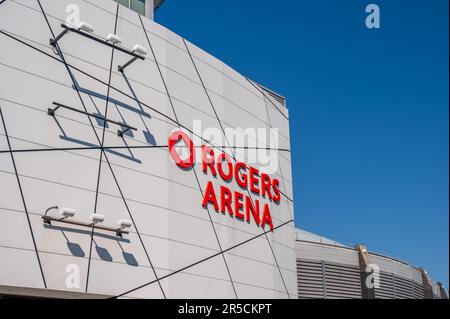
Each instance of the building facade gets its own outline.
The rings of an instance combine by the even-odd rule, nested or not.
[[[301,230],[297,230],[296,237],[298,284],[298,293],[299,299],[448,299],[448,293],[440,282],[434,282],[423,268],[417,268],[407,263],[391,257],[370,251],[365,246],[359,245],[350,247],[317,235]]]
[[[131,10],[127,6],[144,14],[149,1],[127,1],[97,0],[7,0],[0,3],[0,295],[40,297],[200,298],[297,298],[296,272],[288,111],[283,98],[248,79],[191,43],[151,20]],[[174,132],[183,132],[192,139],[200,138],[201,147],[212,149],[216,155],[227,154],[233,166],[247,162],[247,168],[264,169],[249,160],[246,153],[230,148],[228,143],[216,144],[195,131],[199,122],[203,128],[219,130],[242,128],[278,128],[278,169],[270,174],[270,181],[277,180],[280,198],[275,200],[242,186],[237,179],[229,180],[203,171],[201,162],[186,168],[177,164],[169,146]],[[234,215],[215,206],[212,199],[204,203],[207,185],[212,185],[216,191],[226,189],[235,195],[233,203],[241,201],[243,207],[234,206]],[[259,200],[261,215],[246,219],[245,208]],[[248,133],[245,138],[261,148],[272,147],[268,142]],[[236,175],[252,180],[250,172],[241,166]],[[217,201],[225,202],[225,192],[217,195]],[[189,141],[184,140],[180,153],[189,146]],[[197,158],[203,155],[195,145]],[[271,212],[264,215],[262,206]]]
[[[0,297],[89,298],[339,298],[406,298],[449,299],[444,287],[430,278],[426,271],[390,257],[370,252],[363,246],[350,247],[295,228],[292,186],[288,111],[283,97],[243,76],[222,62],[152,20],[154,11],[164,2],[160,0],[8,0],[0,2]],[[252,159],[251,149],[275,151],[277,167],[264,177],[265,164]],[[243,128],[244,140],[214,140],[211,133]],[[251,133],[254,128],[270,131],[276,127],[277,146],[269,138]],[[216,159],[223,155],[229,169],[205,161],[212,151]]]

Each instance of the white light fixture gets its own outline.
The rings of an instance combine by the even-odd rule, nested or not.
[[[133,224],[131,220],[121,219],[117,221],[117,224],[120,230],[121,229],[130,228]]]
[[[147,55],[147,49],[146,49],[140,45],[136,44],[133,48],[132,51],[140,55],[144,55],[143,56]]]
[[[83,21],[79,23],[77,27],[77,30],[82,31],[88,32],[90,33],[94,32],[94,30],[93,26],[89,24],[86,22]]]
[[[59,213],[63,219],[74,217],[76,213],[76,210],[72,208],[64,208],[66,207],[59,209]]]
[[[118,35],[110,33],[107,37],[107,41],[108,41],[114,44],[119,44],[123,41],[122,40]]]
[[[92,224],[102,223],[105,219],[105,216],[100,214],[92,214],[90,217],[90,222],[91,220]]]

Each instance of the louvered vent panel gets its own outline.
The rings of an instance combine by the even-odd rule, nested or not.
[[[360,275],[358,267],[328,263],[325,263],[325,288],[326,298],[331,299],[358,299],[362,298],[361,293],[361,288]]]
[[[378,299],[424,299],[423,291],[423,287],[411,279],[408,279],[394,275],[389,273],[381,272],[380,277],[380,287],[375,289],[375,297]]]
[[[380,274],[380,287],[375,289],[375,298],[378,299],[394,299],[394,286],[393,275],[388,273],[382,272]]]
[[[299,299],[320,299],[324,298],[323,283],[322,263],[314,261],[308,261],[297,259],[297,269],[298,291]]]
[[[414,297],[413,284],[412,280],[396,276],[393,276],[394,280],[394,288],[395,298],[398,299],[413,299]]]
[[[424,299],[424,296],[423,285],[419,284],[414,281],[413,282],[413,295],[415,299]]]

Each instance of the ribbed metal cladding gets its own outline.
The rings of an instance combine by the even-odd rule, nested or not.
[[[413,282],[413,291],[414,299],[424,299],[424,294],[423,285],[418,283],[414,281]]]
[[[298,287],[299,299],[311,299],[309,298],[320,299],[324,298],[331,299],[357,299],[361,298],[361,291],[360,276],[358,267],[337,264],[318,261],[310,261],[297,259]]]
[[[378,299],[423,299],[424,297],[423,286],[410,279],[403,278],[395,275],[391,273],[381,272],[380,275],[380,287],[375,289],[375,297]]]
[[[398,299],[414,299],[414,295],[413,286],[412,280],[399,277],[394,275],[393,277],[394,281],[394,288],[395,298]]]
[[[321,261],[309,261],[297,259],[297,271],[298,289],[298,293],[299,299],[320,299],[325,298],[323,286],[323,269]]]
[[[314,234],[298,230],[296,242],[298,293],[300,299],[307,298],[323,298],[327,299],[336,298],[342,299],[347,298],[367,298],[388,299],[417,299],[432,298],[441,299],[441,285],[430,279],[425,282],[424,270],[401,261],[384,255],[368,252],[364,245],[358,245],[354,248],[341,245],[333,241]],[[373,289],[362,287],[362,279],[372,279],[372,275],[368,277],[369,273],[361,274],[360,271],[369,265],[375,265],[380,271],[380,287]],[[364,250],[368,254],[365,259]]]
[[[325,263],[325,281],[326,297],[329,299],[358,299],[362,298],[361,293],[361,285],[359,268],[354,266],[333,264],[329,263]]]
[[[394,299],[394,286],[393,277],[392,273],[380,272],[380,286],[379,288],[375,288],[375,298],[378,299]]]

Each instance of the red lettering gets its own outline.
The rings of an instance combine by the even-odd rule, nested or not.
[[[262,173],[264,174],[261,174],[261,179],[262,195],[264,198],[267,192],[269,199],[272,199],[271,188],[271,181],[270,177],[266,174]]]
[[[244,163],[239,162],[235,164],[235,166],[234,173],[236,181],[240,187],[247,188],[248,182],[248,178],[246,174],[245,173],[241,174],[240,170],[242,169],[246,170],[247,169],[247,165]]]
[[[229,156],[224,153],[223,153],[219,156],[218,163],[218,170],[221,177],[223,179],[226,181],[228,181],[232,179],[233,175],[233,171],[232,160]],[[223,163],[225,160],[227,167],[228,165],[228,172],[229,173],[225,174],[223,168]]]
[[[235,217],[244,220],[245,218],[244,214],[241,213],[241,210],[243,207],[244,206],[242,202],[243,196],[243,194],[235,191],[234,194],[234,209]]]
[[[279,203],[281,198],[281,193],[279,187],[280,183],[278,179],[273,179],[267,174],[261,172],[257,169],[241,162],[234,163],[232,159],[226,153],[221,153],[216,160],[213,149],[203,144],[202,149],[202,170],[207,175],[209,170],[213,176],[217,176],[217,172],[223,180],[229,182],[234,178],[237,184],[241,187],[249,190],[254,193]],[[207,209],[210,204],[214,207],[214,210],[223,214],[229,214],[237,219],[245,220],[249,223],[253,219],[256,224],[264,228],[267,224],[273,231],[273,223],[269,203],[264,204],[262,215],[260,209],[263,203],[256,199],[254,200],[249,196],[244,196],[243,193],[236,191],[232,192],[228,186],[220,186],[220,204],[214,189],[213,181],[208,181],[203,196],[202,206]],[[186,139],[187,135],[177,132],[170,137],[169,144],[172,157],[177,161],[180,156],[172,150],[177,141],[183,140],[193,149],[192,141]],[[195,152],[191,152],[191,157],[183,162],[177,164],[182,167],[189,168]]]
[[[256,204],[254,206],[252,200],[248,195],[246,198],[246,209],[245,207],[246,215],[246,221],[249,222],[250,222],[250,212],[257,225],[260,225],[260,215],[259,217],[260,211],[260,205],[258,200],[254,200],[254,204]]]
[[[274,192],[274,194],[272,198],[275,202],[279,203],[280,201],[281,195],[279,189],[279,180],[277,179],[273,179],[272,184],[272,188]]]
[[[222,186],[220,189],[220,195],[221,199],[220,210],[222,213],[225,213],[225,208],[226,208],[230,215],[233,216],[233,211],[231,205],[232,198],[232,194],[230,190],[226,187]]]
[[[261,226],[264,227],[265,227],[265,224],[269,224],[271,230],[273,230],[273,224],[270,211],[269,205],[266,203],[264,206],[262,219],[261,222]]]
[[[255,168],[251,167],[250,166],[249,173],[250,190],[253,192],[259,195],[260,194],[259,185],[259,179],[255,176],[259,175],[259,170]]]
[[[219,209],[216,196],[213,185],[211,181],[210,180],[207,184],[204,195],[202,206],[206,208],[208,205],[209,204],[213,204],[215,210],[218,211],[219,211]]]
[[[215,163],[214,152],[210,147],[203,145],[202,148],[202,169],[205,174],[207,174],[207,168],[209,167],[213,175],[216,176],[217,174],[214,164]]]

